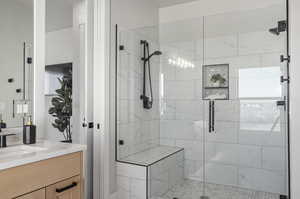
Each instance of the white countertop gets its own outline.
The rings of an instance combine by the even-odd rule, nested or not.
[[[48,141],[44,140],[45,141],[39,141],[35,144],[31,145],[19,145],[9,146],[6,148],[0,148],[0,170],[2,170],[11,168],[31,163],[52,158],[68,154],[87,150],[85,145],[73,144],[57,142]]]

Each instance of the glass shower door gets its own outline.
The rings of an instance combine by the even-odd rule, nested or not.
[[[249,197],[258,199],[269,198],[277,198],[288,195],[287,178],[287,123],[286,119],[287,99],[287,82],[283,80],[287,77],[287,65],[285,61],[281,62],[280,55],[286,56],[286,42],[287,34],[283,27],[286,19],[285,3],[265,8],[240,12],[236,12],[205,17],[204,22],[204,54],[202,95],[206,103],[204,107],[205,128],[204,143],[205,152],[204,175],[204,196],[217,199],[226,197],[237,198]]]

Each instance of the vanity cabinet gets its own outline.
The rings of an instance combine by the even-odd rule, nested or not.
[[[7,169],[0,171],[0,198],[3,199],[83,199],[83,185],[82,187],[83,173],[83,152],[76,152],[73,153],[31,163],[20,166]]]
[[[81,191],[80,189],[81,185],[80,178],[81,177],[77,176],[76,177],[66,180],[62,182],[57,183],[46,188],[46,199],[80,199]]]
[[[37,191],[35,191],[33,192],[22,196],[15,198],[18,199],[46,199],[45,190],[46,189],[41,189]]]

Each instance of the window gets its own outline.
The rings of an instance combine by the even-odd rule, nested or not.
[[[279,66],[274,67],[252,68],[245,68],[239,69],[239,98],[277,98],[282,96],[281,86],[280,81],[281,71]]]

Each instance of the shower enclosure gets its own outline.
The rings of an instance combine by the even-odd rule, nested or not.
[[[180,199],[200,198],[229,199],[270,199],[288,198],[289,192],[288,135],[288,87],[287,20],[286,5],[283,0],[282,3],[260,9],[239,11],[161,24],[157,27],[149,27],[131,30],[122,30],[120,26],[117,31],[116,96],[117,107],[116,132],[116,156],[117,162],[146,168],[145,189],[145,198]],[[163,55],[154,57],[151,63],[151,71],[153,95],[152,109],[144,109],[140,96],[143,91],[143,68],[141,40],[148,40],[151,53],[159,49]],[[131,188],[120,188],[121,195],[129,193],[129,198],[137,198],[138,193],[131,192],[138,187],[138,178],[130,177]],[[118,180],[124,181],[124,175],[118,173]]]

